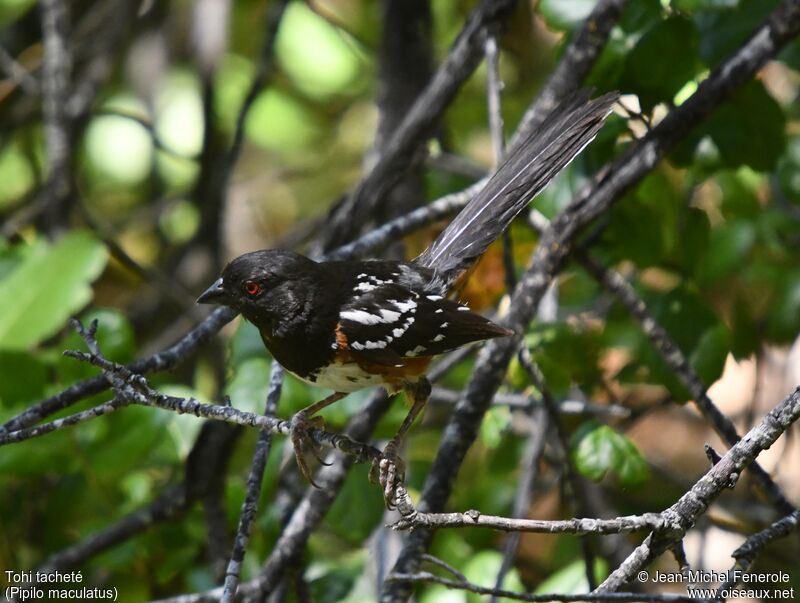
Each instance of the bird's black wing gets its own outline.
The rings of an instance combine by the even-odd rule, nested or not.
[[[335,346],[345,347],[354,354],[372,362],[391,366],[402,364],[404,358],[438,355],[457,348],[469,342],[509,335],[510,331],[471,311],[465,306],[439,295],[413,289],[395,282],[383,282],[370,288],[364,285],[364,291],[341,308]]]

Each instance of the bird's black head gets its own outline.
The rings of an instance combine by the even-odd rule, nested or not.
[[[221,277],[198,298],[198,303],[219,304],[229,306],[241,312],[249,320],[257,324],[266,320],[294,316],[307,305],[307,292],[310,284],[318,280],[318,264],[303,256],[292,252],[280,250],[261,250],[242,255],[231,261],[224,269]]]

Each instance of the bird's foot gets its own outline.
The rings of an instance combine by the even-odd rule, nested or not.
[[[293,416],[290,421],[291,432],[290,433],[290,439],[294,448],[295,455],[299,470],[309,483],[316,488],[320,487],[313,479],[304,455],[309,450],[316,460],[323,465],[329,465],[320,456],[320,446],[309,436],[309,430],[313,428],[322,428],[324,423],[322,417],[309,417],[305,411],[300,411]]]
[[[377,481],[382,487],[385,505],[390,511],[395,508],[395,502],[396,487],[404,481],[405,475],[405,463],[399,455],[397,450],[398,444],[396,440],[392,439],[387,444],[379,458],[375,459],[372,464],[369,475],[370,481],[374,483]]]

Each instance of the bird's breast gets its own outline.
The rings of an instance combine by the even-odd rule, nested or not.
[[[335,361],[306,376],[296,375],[308,383],[340,392],[349,393],[368,388],[388,385],[382,375],[368,372],[354,362],[341,362]]]

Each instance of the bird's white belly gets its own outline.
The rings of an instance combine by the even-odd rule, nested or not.
[[[362,389],[384,385],[381,375],[372,374],[365,371],[355,363],[333,363],[317,371],[315,378],[313,375],[306,378],[298,377],[306,382],[320,387],[332,389],[339,392],[351,393]]]

